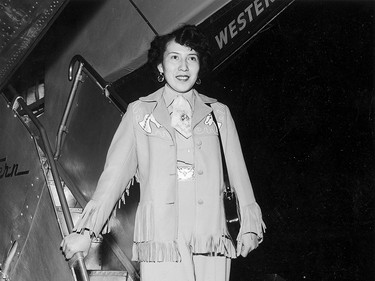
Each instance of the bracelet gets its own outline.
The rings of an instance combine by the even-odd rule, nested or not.
[[[90,239],[91,238],[95,238],[95,234],[93,233],[90,234],[90,231],[89,229],[83,229],[79,232],[76,232],[81,235],[85,235],[86,231],[89,232]]]
[[[257,236],[258,236],[258,234],[254,232],[246,232],[241,235],[249,234],[253,234]]]

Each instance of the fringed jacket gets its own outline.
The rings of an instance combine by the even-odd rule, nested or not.
[[[136,214],[133,250],[133,260],[142,261],[181,261],[177,244],[178,226],[177,164],[175,131],[171,126],[170,116],[163,98],[163,87],[157,91],[130,104],[114,136],[108,152],[104,169],[92,198],[86,206],[76,226],[76,231],[87,229],[97,236],[101,231],[106,231],[106,225],[116,203],[130,186],[135,175],[140,184],[140,200]],[[195,230],[192,243],[192,252],[202,254],[207,253],[236,258],[235,248],[228,237],[223,202],[224,185],[218,130],[210,114],[213,108],[220,129],[230,180],[239,200],[241,219],[240,237],[243,233],[254,232],[262,239],[265,226],[263,222],[260,208],[256,202],[242,153],[238,135],[228,107],[214,99],[200,94],[194,90],[194,111],[192,119],[194,150],[194,164],[196,172],[195,183],[197,197]]]

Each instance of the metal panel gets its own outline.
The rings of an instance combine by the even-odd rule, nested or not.
[[[50,25],[52,20],[58,12],[64,5],[68,1],[60,0],[40,0],[36,1],[14,0],[3,0],[0,4],[0,88],[2,88],[7,79],[11,76],[22,61],[32,49],[36,42],[41,36],[47,26]]]
[[[181,1],[173,0],[175,1],[165,0],[154,1],[140,0],[134,0],[135,4],[145,17],[156,30],[159,34],[163,34],[177,28],[179,25],[188,23],[193,24],[197,24],[211,15],[227,3],[231,1],[227,0],[199,0]]]
[[[56,132],[71,86],[67,78],[68,70],[71,59],[78,54],[85,58],[95,69],[98,73],[108,81],[118,78],[131,71],[146,61],[145,51],[154,34],[128,1],[120,0],[110,0],[104,1],[97,0],[93,1],[71,1],[59,18],[56,22],[62,25],[55,31],[55,24],[45,36],[54,42],[53,46],[57,46],[54,50],[54,57],[50,60],[45,77],[45,114],[41,118],[51,141],[56,137]],[[64,36],[55,36],[58,34],[64,34]],[[137,62],[143,53],[144,56]]]
[[[87,201],[91,198],[100,175],[103,169],[107,151],[113,136],[121,120],[122,113],[106,98],[101,89],[90,77],[83,73],[66,126],[67,132],[64,139],[61,155],[58,162],[65,171],[61,175],[67,174],[70,180],[82,193]]]
[[[47,187],[41,163],[34,140],[19,119],[14,117],[11,108],[7,107],[4,97],[0,97],[0,130],[1,134],[0,141],[0,188],[1,192],[0,203],[0,261],[4,261],[8,251],[13,242],[17,240],[18,248],[10,267],[10,277],[14,280],[52,280],[51,276],[55,276],[53,280],[69,280],[72,276],[59,248],[62,237],[58,226],[57,219]]]
[[[11,280],[44,281],[63,281],[74,280],[68,265],[59,249],[62,238],[58,226],[50,196],[46,185],[44,185],[40,197],[37,208],[34,215],[33,222],[29,230],[27,240],[16,264],[12,271]]]

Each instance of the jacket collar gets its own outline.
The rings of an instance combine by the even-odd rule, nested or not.
[[[162,96],[164,89],[164,87],[161,88],[151,94],[147,96],[141,97],[138,99],[144,102],[158,102]]]
[[[147,96],[141,97],[138,99],[144,102],[159,102],[162,97],[164,89],[164,87],[161,88],[151,94]],[[200,101],[206,104],[209,104],[217,102],[217,100],[213,98],[211,98],[202,94],[200,94],[194,89],[193,88],[194,95],[199,98],[200,98]]]
[[[149,95],[144,97],[140,97],[139,100],[153,105],[153,114],[156,120],[165,127],[175,141],[175,137],[174,130],[170,123],[170,116],[166,105],[163,96],[164,86],[153,93]],[[198,93],[196,90],[193,90],[193,94],[195,95],[194,102],[194,111],[192,121],[192,129],[204,118],[213,110],[209,104],[217,102],[217,100]]]

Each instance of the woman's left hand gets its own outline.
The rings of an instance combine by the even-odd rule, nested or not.
[[[258,238],[258,236],[254,233],[247,233],[243,234],[237,244],[237,252],[236,250],[237,256],[242,255],[240,256],[246,257],[251,251],[256,249],[257,248],[259,243]]]

